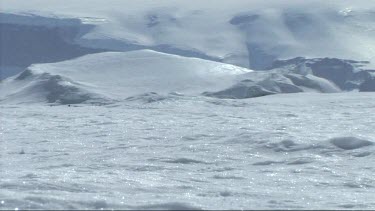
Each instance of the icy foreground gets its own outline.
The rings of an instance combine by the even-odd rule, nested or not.
[[[345,208],[364,209],[375,209],[374,155],[375,143],[373,128],[375,116],[373,111],[375,99],[374,93],[348,93],[326,94],[300,93],[285,95],[277,95],[241,100],[229,100],[201,97],[172,96],[156,99],[150,103],[139,99],[103,106],[79,105],[74,106],[16,105],[1,105],[1,175],[0,188],[1,208],[40,209],[117,209],[259,209],[308,208],[341,209]]]

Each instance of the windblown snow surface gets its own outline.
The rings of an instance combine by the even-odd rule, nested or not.
[[[375,4],[370,0],[350,1],[346,0],[312,1],[209,0],[200,2],[159,0],[108,0],[50,0],[0,0],[0,209],[172,209],[176,210],[207,209],[375,209],[375,134],[373,130],[375,126]]]
[[[371,209],[375,208],[374,197],[375,183],[374,176],[374,116],[375,95],[370,93],[310,94],[276,95],[240,100],[187,96],[161,96],[147,95],[139,98],[109,105],[95,106],[86,105],[62,106],[1,104],[1,187],[0,196],[2,209],[154,209],[307,209]]]

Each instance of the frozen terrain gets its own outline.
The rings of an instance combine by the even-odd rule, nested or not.
[[[104,106],[78,105],[74,106],[18,105],[1,104],[1,177],[0,188],[1,208],[40,209],[213,209],[312,209],[375,209],[374,155],[375,93],[350,93],[326,94],[298,93],[300,94],[277,95],[241,100],[228,100],[203,97],[175,96],[166,96],[149,103],[144,101],[147,97]]]
[[[375,3],[371,0],[308,0],[304,1],[296,0],[209,0],[200,2],[161,0],[64,0],[0,0],[0,209],[249,209],[375,209],[375,132]]]

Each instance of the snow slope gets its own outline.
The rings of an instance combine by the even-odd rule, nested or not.
[[[174,92],[191,95],[196,95],[206,91],[217,91],[225,88],[236,82],[236,76],[244,73],[251,72],[251,70],[227,64],[204,60],[196,58],[190,58],[166,54],[148,50],[135,51],[122,53],[120,52],[110,52],[87,55],[76,59],[63,62],[46,64],[35,64],[19,75],[8,79],[3,82],[0,87],[0,98],[8,102],[41,102],[46,101],[51,103],[58,102],[65,104],[74,103],[79,103],[87,101],[92,102],[107,102],[113,100],[122,100],[129,97],[150,92],[156,92],[159,94],[166,94]]]
[[[66,18],[74,18],[84,23],[95,26],[85,33],[78,36],[73,42],[86,47],[125,51],[143,48],[148,48],[173,54],[198,57],[213,60],[218,60],[254,69],[263,69],[270,66],[275,59],[287,59],[302,56],[312,58],[328,57],[370,61],[374,63],[375,47],[375,27],[373,23],[375,19],[375,4],[370,0],[334,0],[330,1],[316,0],[309,0],[305,1],[293,0],[282,1],[276,0],[263,1],[257,0],[238,0],[234,2],[225,0],[210,0],[201,2],[157,0],[151,1],[112,0],[108,1],[96,0],[83,0],[78,2],[74,0],[61,1],[31,0],[26,2],[22,0],[1,0],[0,13],[23,15],[34,14],[57,19]],[[17,24],[50,25],[44,21],[33,20],[17,21]],[[5,19],[0,22],[6,23],[13,22],[14,20]]]
[[[235,98],[239,99],[257,97],[281,93],[315,92],[326,93],[332,93],[346,91],[375,91],[373,87],[374,81],[373,71],[363,69],[367,62],[360,62],[327,58],[323,59],[313,59],[297,58],[290,60],[279,60],[273,63],[273,69],[261,71],[256,71],[228,64],[195,58],[167,54],[149,50],[140,50],[127,52],[107,52],[87,55],[79,58],[62,62],[32,65],[19,75],[7,79],[0,84],[0,101],[5,102],[22,103],[41,102],[69,104],[84,103],[112,103],[116,101],[132,100],[150,102],[172,97],[176,95],[202,95],[219,98]]]

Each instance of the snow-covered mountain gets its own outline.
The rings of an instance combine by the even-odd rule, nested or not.
[[[183,95],[202,95],[211,97],[222,98],[240,99],[258,97],[274,94],[283,93],[313,92],[330,93],[345,91],[362,91],[369,92],[374,91],[374,71],[362,68],[368,63],[334,59],[310,59],[298,58],[290,60],[279,60],[273,63],[271,70],[255,71],[245,68],[223,63],[196,58],[178,56],[149,50],[138,50],[126,52],[109,52],[97,53],[62,62],[41,64],[34,64],[18,75],[5,79],[0,85],[0,101],[18,103],[42,102],[67,104],[84,103],[108,103],[121,101],[141,95],[148,97],[150,93],[154,96],[176,93]]]
[[[0,99],[15,102],[47,102],[52,103],[59,102],[65,104],[87,102],[107,102],[121,100],[136,95],[152,92],[156,92],[160,94],[177,93],[196,95],[206,91],[218,91],[235,83],[237,75],[251,72],[251,70],[227,64],[194,58],[184,57],[146,50],[126,52],[108,52],[89,55],[72,60],[57,63],[32,65],[25,71],[17,76],[5,80],[0,86]]]
[[[148,49],[169,54],[202,59],[203,67],[210,61],[226,63],[256,70],[274,70],[271,76],[271,71],[249,74],[244,80],[254,81],[250,83],[241,83],[229,89],[231,93],[239,87],[249,87],[257,94],[235,94],[229,97],[247,97],[276,93],[308,91],[331,92],[342,90],[374,91],[373,86],[375,43],[375,5],[370,1],[327,1],[252,1],[238,0],[231,2],[222,0],[191,3],[184,1],[177,2],[160,0],[152,1],[129,1],[113,0],[109,2],[95,0],[46,2],[42,0],[20,1],[1,0],[0,19],[2,38],[0,73],[1,79],[25,71],[35,70],[27,67],[33,64],[57,62],[73,59],[88,54],[118,51],[130,51]],[[58,65],[72,65],[70,75],[64,77],[72,81],[80,80],[77,75],[81,68],[78,62],[93,63],[86,59],[113,54],[109,53],[75,60],[75,63],[62,63]],[[167,63],[144,62],[142,69],[170,69]],[[108,67],[100,67],[112,72],[107,77],[117,77],[116,62],[109,62]],[[295,69],[303,66],[311,74],[305,78],[305,72],[294,77],[288,73],[295,73]],[[142,91],[138,87],[147,85],[123,80],[125,86]],[[275,79],[294,87],[285,89],[277,85],[268,85]],[[95,77],[87,77],[86,83],[101,83]],[[210,93],[210,89],[200,89],[210,96],[218,96]],[[206,78],[205,80],[215,81],[221,87],[221,80]],[[9,94],[9,90],[1,90],[1,96]],[[45,66],[44,70],[49,73],[53,67]],[[198,60],[191,59],[185,61],[194,61],[192,65],[196,65]],[[266,85],[258,80],[271,82]],[[275,73],[282,76],[275,78]],[[55,76],[61,73],[50,73]],[[97,73],[103,71],[96,68]],[[19,96],[14,92],[11,96]],[[176,91],[173,86],[170,91]],[[312,59],[329,57],[325,59]]]
[[[106,49],[123,51],[148,48],[163,52],[220,61],[254,69],[264,69],[270,66],[275,59],[289,59],[297,57],[319,58],[326,57],[370,61],[374,63],[375,47],[375,27],[373,23],[375,19],[375,6],[371,0],[334,0],[330,1],[316,0],[309,0],[305,1],[293,0],[282,1],[276,0],[263,1],[257,0],[238,0],[234,1],[220,0],[211,0],[200,2],[158,0],[151,1],[143,0],[138,1],[116,0],[107,1],[97,0],[83,0],[79,2],[74,0],[60,1],[31,0],[26,2],[22,0],[2,0],[0,10],[2,14],[0,21],[6,31],[11,26],[5,24],[19,25],[16,30],[25,30],[25,25],[42,26],[52,28],[63,39],[87,48]],[[39,30],[35,27],[34,36],[44,36],[48,30]],[[52,40],[47,38],[44,45]]]

